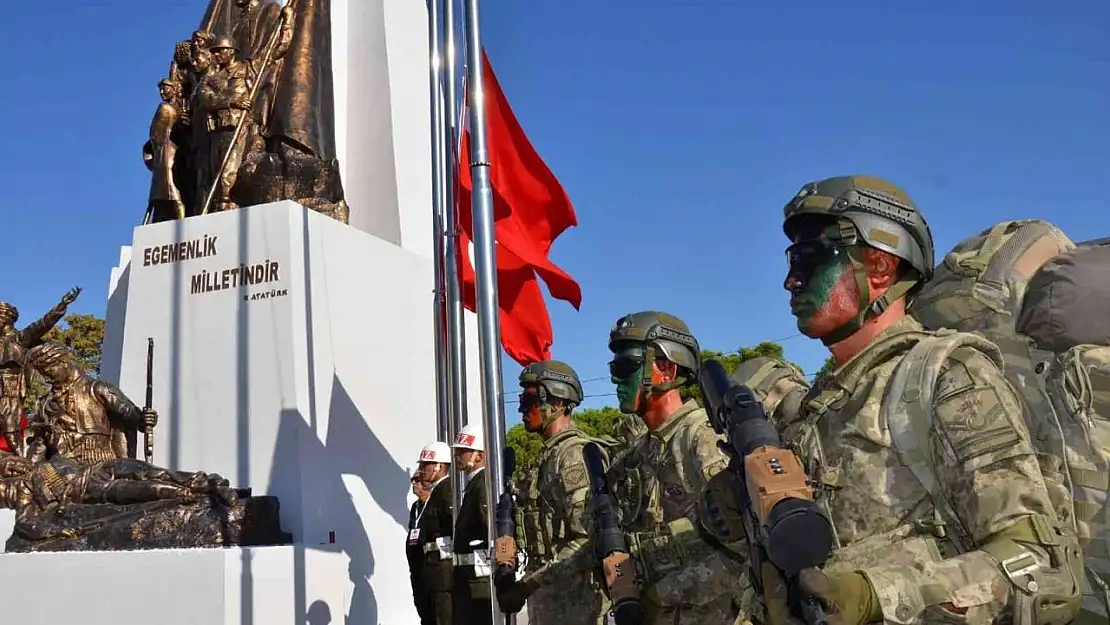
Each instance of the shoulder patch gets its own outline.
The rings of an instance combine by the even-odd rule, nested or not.
[[[1022,405],[1002,375],[989,359],[973,350],[960,348],[949,360],[949,365],[938,381],[934,410],[935,421],[954,460],[961,463],[973,461],[977,464],[984,464],[1030,452],[1028,437],[1024,430]]]
[[[567,493],[589,486],[589,481],[585,467],[579,464],[569,467],[563,474],[564,487]]]
[[[987,365],[989,361],[971,348],[963,347],[955,350],[947,360],[944,371],[938,377],[935,396],[939,402],[954,394],[973,388],[976,384],[971,369],[977,365],[981,367]]]

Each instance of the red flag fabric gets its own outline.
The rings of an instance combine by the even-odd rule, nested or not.
[[[22,417],[20,425],[20,436],[22,436],[29,426],[29,421],[26,412]],[[0,437],[0,451],[9,452],[13,452],[10,450],[6,440],[2,437]]]
[[[536,275],[543,279],[553,297],[569,302],[578,310],[581,303],[581,289],[574,279],[549,259],[552,242],[568,228],[577,225],[576,214],[565,190],[531,144],[516,118],[483,51],[482,57],[491,188],[492,192],[502,345],[508,354],[520,364],[525,365],[549,358],[553,335],[549,315]],[[475,277],[471,247],[473,232],[471,197],[473,183],[470,173],[470,129],[464,127],[458,164],[459,263],[464,307],[475,311]]]

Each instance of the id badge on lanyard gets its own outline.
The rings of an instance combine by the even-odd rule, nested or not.
[[[414,528],[409,530],[408,542],[407,544],[411,546],[415,546],[419,544],[420,528]]]

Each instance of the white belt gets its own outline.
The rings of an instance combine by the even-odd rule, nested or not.
[[[424,543],[423,550],[425,554],[438,552],[441,560],[451,559],[453,554],[452,550],[453,546],[451,537],[439,537],[433,542]]]
[[[454,565],[475,565],[486,562],[486,558],[476,553],[468,553],[464,554],[454,554]]]
[[[492,571],[489,562],[488,550],[484,549],[477,549],[472,553],[454,554],[454,564],[457,566],[463,566],[470,565],[474,567],[474,573],[475,577],[488,577]]]

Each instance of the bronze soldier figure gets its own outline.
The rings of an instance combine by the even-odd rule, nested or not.
[[[85,372],[73,362],[64,346],[54,343],[44,343],[33,348],[26,354],[26,364],[43,375],[51,385],[50,393],[40,402],[39,416],[49,427],[45,443],[48,449],[78,463],[88,465],[111,460],[135,457],[138,430],[157,425],[156,412],[141,410],[114,385],[106,381],[90,379]]]
[[[56,454],[49,461],[34,463],[24,458],[10,457],[0,460],[0,507],[15,509],[21,522],[21,530],[30,540],[44,540],[56,537],[77,538],[78,528],[53,522],[48,512],[53,507],[69,504],[113,504],[122,505],[167,500],[183,503],[195,503],[201,496],[210,495],[229,505],[234,505],[238,497],[227,480],[218,475],[199,472],[170,471],[135,459],[117,459],[86,467]]]
[[[172,79],[164,79],[158,84],[162,100],[158,106],[152,120],[149,133],[149,141],[144,148],[144,160],[152,173],[147,209],[151,222],[156,223],[174,218],[183,219],[186,215],[182,194],[174,174],[177,168],[178,142],[185,119],[182,84]]]
[[[234,38],[225,35],[216,37],[211,46],[215,63],[208,73],[202,78],[198,93],[198,113],[202,114],[207,133],[208,157],[207,169],[211,172],[211,177],[202,177],[204,183],[196,200],[200,203],[199,212],[203,213],[209,192],[214,184],[214,209],[222,211],[237,208],[231,197],[244,157],[261,139],[261,119],[252,97],[256,82],[263,79],[267,61],[280,59],[289,51],[293,33],[292,8],[284,7],[276,44],[268,57],[241,59],[236,56],[240,49]],[[200,123],[199,117],[194,123]]]
[[[24,447],[20,431],[20,427],[25,411],[27,384],[25,357],[27,351],[41,343],[43,338],[65,315],[69,304],[76,300],[82,289],[75,288],[65,294],[58,304],[37,321],[33,322],[21,330],[17,330],[14,324],[18,321],[19,313],[17,307],[5,302],[0,302],[0,431],[12,453],[23,455]]]

